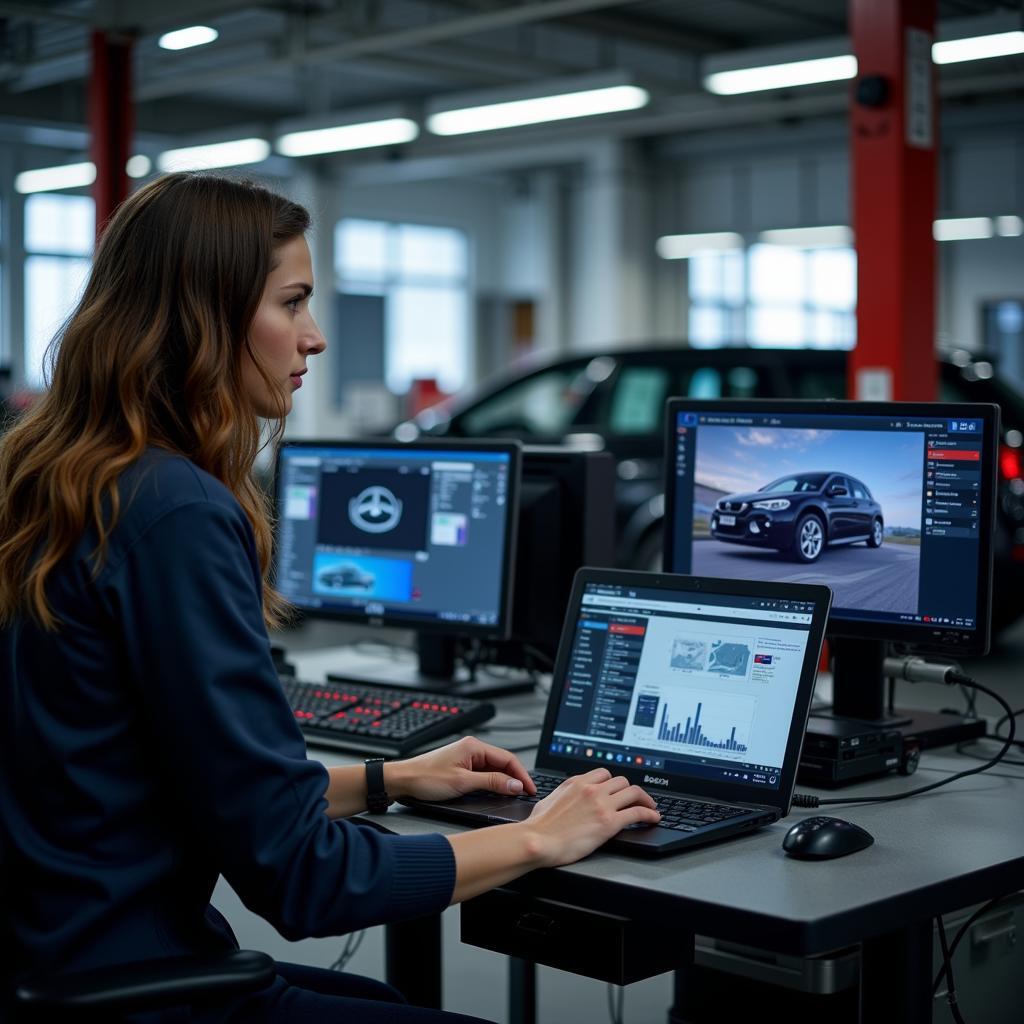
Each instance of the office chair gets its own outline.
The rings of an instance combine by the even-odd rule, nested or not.
[[[24,980],[15,991],[12,1022],[53,1021],[112,1024],[120,1014],[152,1010],[261,989],[270,984],[276,974],[272,958],[264,953],[246,950],[228,950],[215,953],[164,958],[57,975],[41,975]],[[3,902],[4,850],[0,842],[0,906]],[[4,1008],[0,1004],[0,1020],[4,1020]]]

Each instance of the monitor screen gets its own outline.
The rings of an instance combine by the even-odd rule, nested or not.
[[[276,585],[283,596],[303,611],[320,616],[363,620],[382,624],[497,636],[506,635],[509,623],[510,575],[516,529],[520,451],[517,443],[403,443],[287,441],[279,449],[276,479],[277,526],[275,555]]]
[[[995,406],[851,402],[704,402],[674,399],[669,404],[665,569],[670,571],[756,580],[824,583],[834,591],[830,633],[909,642],[934,649],[981,653],[988,647],[995,451],[998,411]]]

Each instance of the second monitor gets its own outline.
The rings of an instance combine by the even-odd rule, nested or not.
[[[668,405],[665,568],[669,571],[738,578],[825,583],[835,592],[828,632],[834,659],[836,713],[862,719],[885,722],[882,664],[887,641],[953,657],[986,653],[989,641],[997,415],[996,406],[853,402],[699,401],[672,399]],[[920,733],[925,730],[897,714],[898,722]]]

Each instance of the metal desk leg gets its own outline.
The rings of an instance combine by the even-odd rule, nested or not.
[[[861,968],[861,1001],[860,1020],[866,1024],[882,1020],[899,1021],[903,1024],[927,1024],[931,1021],[932,1001],[931,995],[933,926],[930,920],[863,942]]]
[[[534,962],[510,956],[508,960],[509,1000],[509,1024],[536,1024],[536,966]]]
[[[390,924],[385,927],[386,967],[386,981],[399,990],[411,1004],[425,1008],[442,1009],[442,924],[440,914],[408,921]]]

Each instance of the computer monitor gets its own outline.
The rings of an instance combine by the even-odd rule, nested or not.
[[[511,632],[508,640],[483,643],[482,658],[487,663],[548,672],[553,668],[566,609],[577,570],[583,566],[609,567],[615,564],[615,459],[609,452],[576,450],[557,446],[529,446],[524,447]]]
[[[828,630],[833,661],[835,713],[901,727],[917,735],[950,721],[928,723],[925,716],[896,713],[887,719],[882,664],[889,642],[951,657],[986,654],[989,644],[998,406],[965,404],[669,399],[667,413],[665,570],[734,578],[825,583],[835,592]],[[957,738],[954,728],[944,740],[933,733],[929,746]]]
[[[506,637],[511,623],[511,588],[517,526],[521,449],[517,442],[429,441],[422,442],[322,441],[286,440],[278,449],[275,482],[277,524],[274,563],[277,590],[303,613],[318,617],[417,630],[421,669],[435,688],[452,679],[456,636]]]

